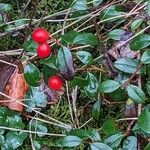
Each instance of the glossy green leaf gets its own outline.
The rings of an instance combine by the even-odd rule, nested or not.
[[[139,65],[140,64],[138,60],[129,58],[120,58],[122,59],[117,59],[119,60],[115,61],[114,66],[121,71],[127,73],[131,73],[131,74],[135,72]]]
[[[100,135],[96,129],[92,128],[88,128],[87,131],[89,138],[93,141],[98,141],[96,142],[101,141],[101,139]]]
[[[33,111],[30,107],[35,108],[36,107],[45,107],[47,105],[48,101],[47,102],[47,97],[43,91],[42,91],[41,87],[30,87],[26,96],[26,99],[30,99],[26,101],[26,103],[29,107],[29,108],[26,108],[26,111],[31,112]]]
[[[34,64],[31,63],[27,64],[24,68],[24,75],[26,82],[30,85],[34,87],[39,86],[40,81],[41,77],[40,71],[39,70]]]
[[[100,5],[103,1],[104,0],[93,0],[93,5],[96,6]]]
[[[144,19],[138,19],[134,21],[133,22],[131,25],[131,30],[134,31],[135,30],[142,24],[143,20]]]
[[[88,6],[87,8],[86,0],[75,0],[72,7],[74,10],[83,11],[83,10],[87,10]]]
[[[137,137],[133,136],[129,136],[128,138],[124,140],[123,145],[123,146],[122,150],[137,150]]]
[[[63,138],[58,141],[57,144],[58,147],[75,147],[81,144],[82,141],[79,137],[75,136],[67,136]]]
[[[117,82],[113,80],[108,80],[104,81],[103,83],[101,83],[99,87],[99,91],[102,93],[110,93],[118,89],[121,85]]]
[[[74,44],[85,45],[89,45],[94,46],[98,45],[98,40],[96,36],[94,34],[90,33],[82,33],[77,36],[75,38],[73,42]]]
[[[141,130],[148,134],[150,134],[150,118],[149,120],[150,116],[150,110],[146,108],[146,109],[143,110],[138,119],[138,124],[140,128],[141,129],[143,129]]]
[[[67,45],[72,44],[75,37],[79,35],[79,33],[78,32],[73,30],[73,31],[68,32],[60,37],[63,39],[61,39],[62,43],[62,44]]]
[[[6,135],[6,143],[10,146],[11,146],[12,149],[16,149],[22,145],[24,140],[27,138],[27,133],[18,132],[20,133],[14,132],[8,132]]]
[[[141,58],[141,62],[144,64],[150,64],[150,50],[146,50],[143,54]]]
[[[124,136],[122,133],[117,133],[113,135],[112,135],[104,140],[104,143],[108,145],[113,149],[118,147],[119,146],[121,141]]]
[[[10,4],[0,3],[0,12],[10,12],[12,10],[12,6]]]
[[[41,122],[38,122],[34,120],[30,122],[29,125],[29,127],[31,123],[31,129],[32,131],[36,131],[38,136],[41,137],[43,137],[48,131],[47,127]],[[37,132],[42,132],[40,133]],[[41,133],[42,133],[42,134],[41,135]]]
[[[146,98],[145,93],[138,87],[134,85],[129,85],[127,88],[128,96],[136,103],[144,103]]]
[[[33,41],[34,40],[28,40],[30,41],[25,41],[23,45],[23,49],[26,51],[30,52],[34,52],[35,53],[37,49],[38,44]]]
[[[130,44],[130,46],[131,50],[138,51],[136,50],[140,50],[149,46],[150,44],[150,35],[146,34],[142,34],[142,35],[137,36],[139,37],[134,38]]]
[[[93,58],[92,54],[86,51],[78,51],[76,54],[79,60],[85,64],[88,65],[93,63]]]
[[[112,150],[112,148],[111,148],[107,145],[103,143],[97,142],[92,143],[90,144],[91,150]]]
[[[95,96],[97,94],[98,90],[98,88],[99,84],[97,79],[92,73],[88,73],[86,78],[88,82],[88,84],[89,85],[85,86],[84,90],[85,88],[86,93],[90,96]]]
[[[58,63],[58,67],[63,78],[67,80],[70,80],[74,77],[75,73],[75,72],[73,64],[73,60],[71,51],[66,47],[61,47],[58,52],[58,59],[57,57]]]
[[[115,122],[114,118],[110,118],[106,120],[105,121],[102,126],[102,128],[105,134],[111,134],[115,132],[116,131]]]
[[[99,121],[102,115],[103,115],[103,111],[101,106],[101,102],[99,101],[98,101],[93,105],[92,112],[92,116],[95,120]]]
[[[122,36],[125,32],[124,30],[120,29],[117,29],[110,31],[108,34],[111,39],[116,40],[120,40]]]

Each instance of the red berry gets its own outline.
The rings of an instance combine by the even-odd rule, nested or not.
[[[36,42],[42,44],[46,42],[49,38],[49,34],[48,31],[42,28],[38,28],[34,30],[32,34],[32,39]]]
[[[59,76],[55,75],[55,76],[50,77],[48,81],[48,85],[50,89],[59,91],[59,89],[60,91],[63,85],[63,81],[62,80]]]
[[[50,56],[51,54],[51,47],[46,43],[43,44],[38,46],[37,51],[37,53],[39,58],[44,59]]]

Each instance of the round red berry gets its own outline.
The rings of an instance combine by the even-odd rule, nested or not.
[[[51,47],[46,43],[39,45],[37,49],[37,53],[39,58],[44,59],[50,56],[51,54]]]
[[[50,89],[59,91],[59,89],[60,91],[63,85],[63,81],[62,80],[59,76],[55,75],[55,76],[50,77],[48,81],[48,85]]]
[[[38,28],[34,30],[32,34],[32,39],[36,42],[42,44],[46,42],[49,38],[50,35],[49,35],[48,31],[42,28]]]

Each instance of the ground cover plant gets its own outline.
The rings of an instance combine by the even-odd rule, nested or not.
[[[61,149],[78,150],[150,150],[150,145],[149,141],[150,133],[150,107],[149,103],[150,89],[150,34],[150,0],[77,0],[73,1],[67,0],[29,0],[24,1],[10,0],[1,0],[0,3],[0,104],[0,146],[2,150],[12,150],[16,149],[23,150],[57,150]]]

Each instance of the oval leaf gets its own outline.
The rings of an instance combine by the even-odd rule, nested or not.
[[[107,145],[99,142],[95,142],[91,144],[90,143],[91,150],[112,150],[112,148],[111,148]]]
[[[114,66],[121,71],[127,73],[134,73],[139,65],[140,64],[138,60],[133,59],[129,58],[120,58],[122,59],[117,59],[119,60],[115,61]],[[140,72],[141,71],[137,72],[140,73]]]
[[[131,30],[134,31],[135,30],[142,24],[143,20],[144,19],[138,19],[134,21],[131,25]]]
[[[67,47],[64,47],[60,48],[60,49],[58,53],[58,59],[57,57],[58,63],[58,67],[60,71],[63,78],[67,80],[70,80],[74,77],[75,73],[73,63],[72,55],[70,51]]]
[[[144,64],[149,64],[150,62],[150,50],[146,50],[143,54],[141,58],[141,62]]]
[[[99,87],[99,91],[102,93],[110,93],[118,89],[121,85],[117,82],[113,80],[108,80],[104,81],[103,83],[101,83]]]
[[[116,40],[120,40],[122,36],[125,32],[124,30],[120,29],[117,29],[110,31],[108,34],[111,39]]]
[[[85,64],[88,65],[93,63],[93,59],[92,54],[88,53],[90,52],[83,51],[79,51],[76,53],[79,60]]]
[[[146,98],[145,93],[138,87],[133,85],[129,85],[127,88],[128,96],[136,103],[144,103]]]
[[[95,120],[99,121],[102,115],[102,110],[101,103],[102,102],[98,101],[93,105],[92,112],[92,116]]]
[[[135,38],[134,38],[130,44],[131,51],[132,50],[136,51],[147,47],[150,45],[150,35],[146,34],[143,34],[139,36]]]
[[[39,86],[40,81],[41,77],[40,71],[39,70],[34,64],[30,63],[26,65],[24,69],[24,77],[27,83],[32,86],[34,87]]]

